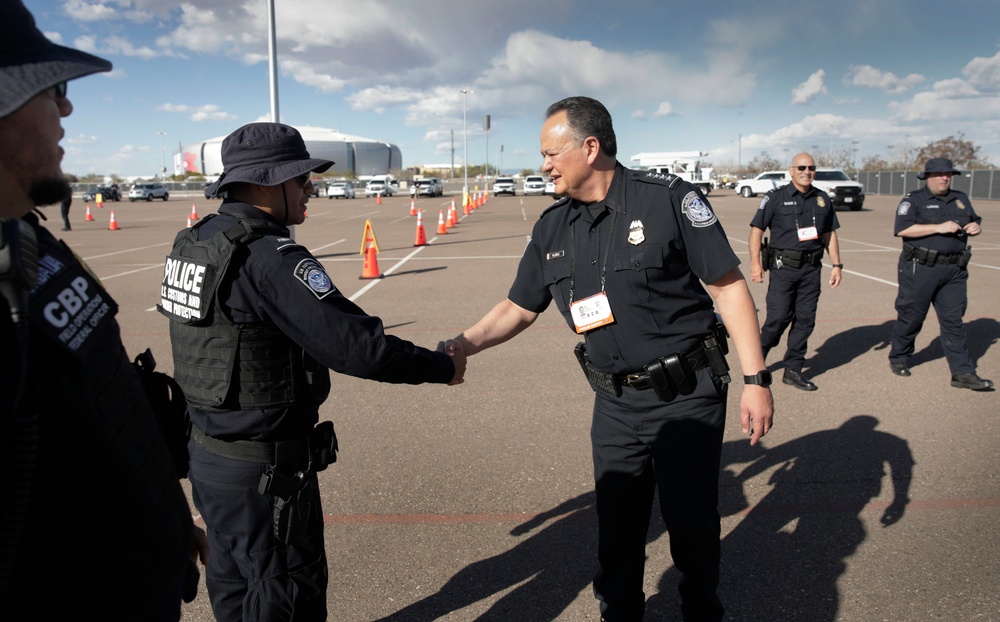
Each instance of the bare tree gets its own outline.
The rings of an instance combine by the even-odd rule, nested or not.
[[[981,147],[970,140],[965,139],[964,134],[960,131],[957,135],[953,135],[928,144],[917,151],[915,158],[915,164],[920,167],[928,160],[935,157],[942,157],[951,159],[956,167],[960,169],[976,169],[993,168],[992,164],[985,159],[981,152]]]

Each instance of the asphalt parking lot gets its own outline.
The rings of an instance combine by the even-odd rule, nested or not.
[[[739,379],[732,383],[721,486],[723,577],[720,592],[731,621],[859,621],[1000,620],[1000,610],[1000,418],[998,395],[951,388],[933,310],[918,340],[910,379],[891,375],[887,361],[900,242],[891,235],[897,197],[869,196],[863,211],[838,211],[844,282],[834,290],[825,283],[806,369],[820,389],[808,394],[777,382],[775,427],[758,447],[750,448],[738,426]],[[551,308],[522,336],[471,359],[463,386],[394,386],[337,376],[320,416],[335,422],[342,449],[339,462],[321,474],[330,574],[329,619],[340,622],[453,620],[598,620],[597,606],[591,592],[596,534],[589,442],[591,392],[571,353],[577,338]],[[294,236],[323,262],[336,286],[368,312],[380,316],[391,333],[429,347],[469,326],[505,296],[534,221],[550,200],[546,197],[492,197],[443,236],[436,234],[437,217],[453,198],[419,199],[429,246],[417,248],[409,195],[383,199],[313,200]],[[172,197],[167,201],[89,205],[95,221],[85,222],[83,202],[73,201],[73,231],[61,234],[96,273],[120,304],[118,317],[130,354],[152,347],[162,370],[171,369],[167,321],[155,311],[163,259],[193,208],[202,217],[218,208],[216,200]],[[980,375],[999,382],[1000,202],[974,201],[985,231],[973,241],[966,329]],[[650,529],[646,574],[647,620],[680,620],[676,584],[663,525],[656,516]],[[759,201],[721,190],[709,197],[738,254],[746,261],[748,223]],[[380,280],[362,280],[362,235],[367,220],[378,237]],[[212,620],[203,585],[197,601],[184,607],[184,621]],[[763,319],[765,285],[750,285]],[[56,207],[46,209],[53,232],[61,227]],[[120,230],[107,230],[112,208]],[[781,345],[770,358],[776,372]]]

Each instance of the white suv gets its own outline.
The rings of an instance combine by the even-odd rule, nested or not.
[[[524,178],[523,187],[523,193],[526,195],[543,195],[545,192],[546,182],[543,176],[529,175]]]
[[[502,194],[511,194],[512,196],[516,196],[516,185],[514,179],[510,177],[498,177],[495,181],[493,188],[494,195],[496,196]]]
[[[826,192],[834,205],[841,205],[849,207],[853,211],[858,211],[862,209],[865,197],[863,185],[850,179],[842,170],[835,169],[818,168],[812,185]]]
[[[735,191],[744,197],[749,198],[758,194],[762,194],[779,187],[786,185],[791,182],[789,173],[784,169],[779,171],[766,171],[751,179],[743,179],[736,182]]]
[[[167,188],[162,183],[137,183],[131,188],[128,194],[129,201],[133,202],[140,199],[151,201],[155,198],[160,198],[164,201],[168,201],[169,195]]]

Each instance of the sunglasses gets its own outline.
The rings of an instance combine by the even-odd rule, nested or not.
[[[809,166],[802,165],[794,167],[800,172],[804,171],[808,169],[810,171],[815,171],[817,166],[813,165]]]
[[[52,87],[57,98],[65,98],[67,95],[68,85],[68,81],[62,81]]]

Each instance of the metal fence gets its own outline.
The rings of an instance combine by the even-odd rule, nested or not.
[[[918,171],[881,171],[879,172],[858,172],[858,181],[864,185],[866,194],[874,194],[900,196],[918,189],[925,183],[917,178]],[[1000,199],[1000,172],[990,169],[966,171],[953,177],[952,188],[967,193],[971,199]]]

